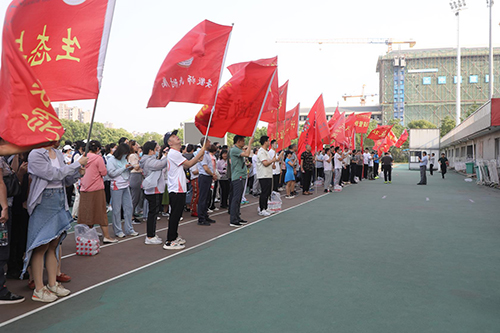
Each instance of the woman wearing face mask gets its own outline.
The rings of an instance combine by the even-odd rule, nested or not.
[[[130,190],[132,198],[133,211],[133,216],[137,211],[137,207],[142,208],[143,196],[141,185],[143,178],[141,169],[139,163],[140,158],[138,152],[140,147],[135,140],[129,140],[130,153],[128,157],[128,161],[132,168],[130,172]],[[140,223],[140,220],[135,217],[132,220],[136,223]]]
[[[136,236],[139,234],[132,228],[132,214],[133,208],[129,185],[130,171],[133,167],[127,161],[127,157],[130,151],[129,145],[125,143],[121,143],[113,154],[108,160],[107,168],[109,177],[111,182],[111,200],[113,211],[113,226],[116,237],[122,238],[127,235],[132,236]],[[122,231],[121,222],[121,212],[123,208],[124,222],[124,228]]]

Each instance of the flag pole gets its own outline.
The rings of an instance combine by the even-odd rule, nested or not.
[[[96,109],[99,93],[98,93],[95,100],[93,109],[92,116],[91,120],[88,134],[87,139],[85,150],[85,157],[89,151],[90,140],[93,127]]]
[[[218,85],[215,97],[213,106],[211,112],[208,124],[204,142],[206,142],[208,137],[210,127],[213,116],[215,109],[216,104],[221,83],[223,70],[225,65],[226,58],[229,45],[233,30],[231,29],[230,35],[229,35],[225,50],[222,64],[219,77]],[[234,28],[234,23],[232,25]]]
[[[272,76],[267,89],[266,90],[266,94],[262,104],[260,112],[252,134],[252,138],[254,136],[256,129],[263,111],[264,107],[266,103],[270,88],[276,74],[277,70],[277,68],[276,68]]]

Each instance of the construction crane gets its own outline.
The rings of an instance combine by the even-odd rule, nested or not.
[[[373,97],[379,95],[377,94],[365,94],[364,92],[366,84],[362,86],[362,91],[360,95],[348,95],[346,94],[342,95],[342,97],[346,102],[347,98],[360,98],[360,105],[363,106],[366,104],[366,98],[369,97]]]
[[[412,48],[417,42],[412,40],[404,41],[398,41],[391,38],[335,38],[333,39],[302,39],[304,40],[285,39],[277,40],[276,43],[303,43],[320,44],[318,45],[327,44],[384,44],[388,46],[387,54],[392,51],[392,44],[408,44]]]

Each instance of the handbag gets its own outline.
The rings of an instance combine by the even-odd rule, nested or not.
[[[21,185],[17,177],[17,176],[10,167],[10,165],[6,162],[2,163],[10,168],[10,175],[4,175],[3,178],[7,191],[7,197],[13,197],[18,195],[21,194],[22,188],[21,190]]]

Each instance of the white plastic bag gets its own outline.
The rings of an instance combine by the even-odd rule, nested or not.
[[[78,224],[74,226],[75,231],[76,249],[76,254],[79,255],[94,256],[100,252],[100,244],[97,232],[94,228],[90,228],[86,225],[82,224]]]
[[[270,198],[268,201],[268,210],[273,212],[277,212],[281,211],[282,204],[282,200],[280,195],[279,192],[273,191],[271,194]]]

